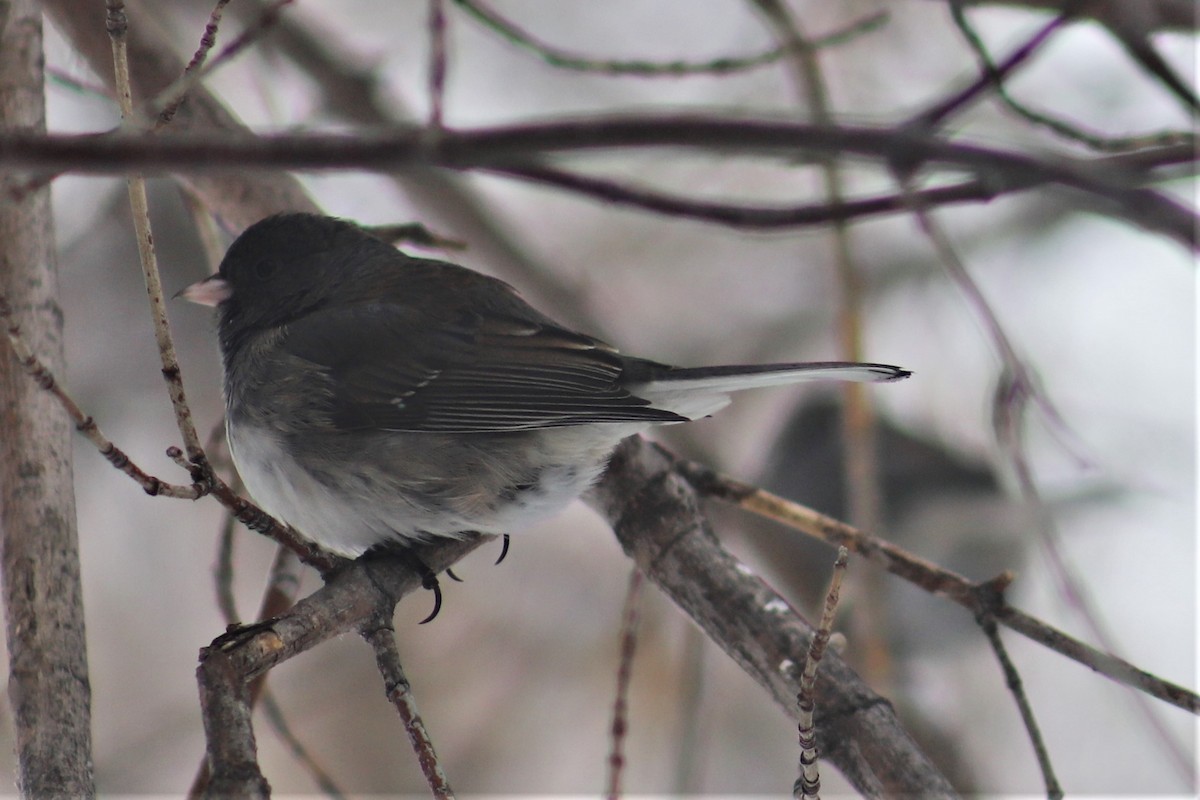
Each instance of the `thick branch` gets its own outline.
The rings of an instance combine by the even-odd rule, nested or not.
[[[52,396],[23,374],[7,337],[0,337],[0,523],[7,644],[10,657],[9,694],[16,737],[19,788],[25,797],[88,797],[94,793],[90,731],[90,695],[73,484],[71,425]],[[57,372],[63,367],[62,313],[58,303],[58,284],[48,190],[42,189],[16,202],[0,201],[0,296],[11,302],[12,316],[4,326],[24,330],[24,339]],[[0,4],[0,130],[39,133],[44,130],[41,11],[33,0]]]
[[[634,436],[619,447],[602,482],[591,492],[590,501],[609,521],[627,553],[645,573],[794,718],[799,717],[795,701],[800,687],[800,671],[813,631],[769,586],[752,574],[719,545],[698,507],[699,501],[692,488],[674,470],[674,465],[652,444]],[[954,790],[901,727],[888,701],[872,692],[840,658],[827,654],[818,683],[820,751],[866,796],[950,797]]]

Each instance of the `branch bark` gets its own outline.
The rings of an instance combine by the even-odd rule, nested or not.
[[[801,670],[814,630],[769,587],[720,546],[699,507],[699,498],[660,449],[637,436],[619,446],[604,477],[586,498],[609,522],[626,552],[646,574],[759,684],[791,718],[799,720],[796,698],[800,689]],[[955,790],[902,728],[889,701],[873,692],[841,658],[827,653],[817,683],[819,750],[866,796],[955,797]]]
[[[90,174],[120,174],[127,171],[174,171],[190,175],[199,185],[213,181],[211,176],[255,170],[265,181],[283,170],[365,169],[382,172],[432,166],[456,170],[522,167],[550,155],[621,149],[666,149],[721,152],[770,158],[806,155],[852,157],[875,161],[890,169],[906,172],[934,168],[968,172],[1006,192],[1047,185],[1073,190],[1078,205],[1126,220],[1195,248],[1197,219],[1189,209],[1166,194],[1140,186],[1141,177],[1103,169],[1106,161],[1075,158],[1064,154],[1043,158],[1014,151],[948,140],[902,127],[826,126],[704,114],[632,115],[581,118],[467,130],[431,129],[401,124],[381,135],[132,135],[33,135],[14,133],[0,136],[0,165]]]
[[[52,395],[27,378],[6,338],[0,338],[0,563],[6,608],[6,631],[10,662],[8,692],[16,731],[19,787],[25,797],[94,795],[90,730],[90,697],[73,482],[71,427]],[[12,308],[5,325],[16,328],[57,374],[63,373],[63,316],[58,303],[58,280],[48,188],[0,205],[0,295]],[[14,0],[0,5],[0,130],[37,133],[45,131],[41,10],[34,0]]]

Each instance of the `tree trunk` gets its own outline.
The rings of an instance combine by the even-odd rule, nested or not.
[[[25,797],[88,796],[94,794],[90,731],[90,698],[73,486],[71,425],[54,398],[21,369],[6,336],[0,338],[0,558],[7,615],[7,644],[10,655],[9,695],[16,734],[19,787]],[[9,325],[19,327],[20,335],[54,374],[63,375],[62,314],[58,304],[57,276],[48,187],[14,198],[8,190],[28,180],[28,176],[0,176],[5,195],[0,203],[0,291],[13,309]],[[34,0],[0,1],[0,130],[45,130],[41,9]]]

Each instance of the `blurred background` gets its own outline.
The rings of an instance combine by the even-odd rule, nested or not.
[[[1029,460],[1061,554],[1124,656],[1158,676],[1193,686],[1196,661],[1195,277],[1192,255],[1177,243],[1093,213],[1050,190],[935,211],[1019,354],[1032,367],[1068,432],[1034,411],[1026,428]],[[836,359],[839,292],[829,229],[758,234],[616,207],[497,177],[456,175],[452,194],[442,183],[359,173],[299,175],[325,212],[371,224],[420,221],[467,249],[441,255],[513,282],[540,310],[637,354],[681,364]],[[431,599],[411,596],[396,615],[401,655],[453,786],[467,794],[595,794],[603,790],[621,611],[630,565],[601,521],[579,503],[554,523],[517,534],[502,566],[487,547],[455,568],[464,584],[443,583],[447,602],[436,623],[418,627]],[[1011,603],[1089,641],[1092,637],[1049,565],[1038,512],[1022,501],[993,437],[991,404],[1001,366],[993,341],[908,215],[859,221],[850,231],[851,252],[864,282],[864,356],[914,370],[912,380],[869,390],[880,414],[879,460],[885,504],[883,536],[975,580],[1014,570]],[[150,499],[79,440],[77,481],[92,677],[98,787],[106,794],[181,794],[204,751],[194,675],[197,651],[223,630],[211,574],[222,515],[217,503]],[[631,694],[625,787],[633,794],[784,794],[796,776],[796,727],[758,687],[652,588],[647,590]],[[851,661],[883,639],[888,662],[873,675],[932,754],[962,790],[1001,795],[1040,794],[1041,778],[998,667],[967,612],[883,577],[883,604],[863,610],[870,567],[853,564],[844,613]],[[64,176],[53,184],[68,340],[66,387],[142,467],[170,481],[186,478],[162,453],[177,440],[146,310],[123,180]],[[472,127],[616,110],[712,110],[811,119],[812,113],[785,63],[723,76],[636,78],[558,69],[504,40],[450,2],[446,125]],[[207,84],[254,130],[352,130],[351,119],[287,46],[287,31],[307,30],[329,56],[378,80],[377,99],[399,120],[427,115],[427,3],[296,1],[256,46],[212,75]],[[1016,636],[1007,635],[1062,783],[1070,793],[1193,794],[1195,718],[1151,700],[1152,729],[1129,692]],[[875,28],[819,52],[831,108],[841,122],[896,124],[976,75],[975,60],[942,1],[788,3],[811,37],[886,11]],[[348,794],[425,793],[425,786],[363,642],[347,636],[276,669],[269,682],[298,735]],[[678,451],[841,518],[847,515],[835,391],[805,387],[744,394],[718,416],[663,435]],[[489,6],[556,47],[599,59],[698,60],[763,52],[776,45],[773,30],[750,2],[498,0]],[[1190,129],[1190,116],[1097,22],[1069,25],[1009,85],[1023,101],[1110,137]],[[685,156],[624,152],[587,157],[588,170],[705,199],[822,201],[819,168],[693,152]],[[721,538],[811,617],[833,552],[781,528],[714,507]],[[50,129],[103,132],[118,123],[117,111],[67,41],[48,31]],[[220,370],[210,313],[181,303],[170,309],[190,400],[203,431],[221,423]],[[152,220],[168,293],[212,271],[176,186],[163,178],[151,183]],[[1087,151],[1040,131],[989,99],[953,121],[954,135],[1032,153]],[[1027,40],[1050,16],[1015,5],[984,5],[968,13],[992,51],[1001,54]],[[131,5],[132,26],[153,15],[190,58],[211,5],[179,1],[165,6]],[[237,592],[243,616],[254,614],[274,545],[244,530],[237,541]],[[316,786],[261,721],[257,730],[265,773],[279,794],[311,794]],[[1164,30],[1151,41],[1180,75],[1195,75],[1195,36]],[[849,195],[893,190],[879,172],[851,163],[844,172]],[[222,43],[256,17],[254,4],[227,9]],[[1196,184],[1185,174],[1159,187],[1193,203]],[[827,792],[843,785],[826,767]]]

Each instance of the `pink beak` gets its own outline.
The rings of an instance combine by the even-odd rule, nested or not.
[[[194,303],[210,306],[216,306],[230,297],[232,293],[232,286],[217,273],[207,278],[190,285],[178,292],[175,297],[184,299]]]

